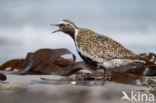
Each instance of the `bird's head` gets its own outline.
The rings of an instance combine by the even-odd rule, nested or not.
[[[51,33],[59,32],[63,32],[70,35],[74,40],[76,29],[77,31],[77,27],[72,21],[65,19],[66,20],[62,20],[59,24],[52,24],[50,25],[59,27],[59,29]]]

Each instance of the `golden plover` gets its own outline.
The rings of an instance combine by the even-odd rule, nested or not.
[[[105,76],[111,76],[111,70],[116,67],[122,65],[130,64],[130,63],[142,61],[142,58],[137,55],[131,51],[122,46],[121,44],[115,41],[107,36],[97,33],[89,29],[77,27],[72,21],[68,20],[63,20],[58,24],[51,24],[60,28],[52,33],[59,32],[63,32],[71,36],[73,39],[75,43],[76,48],[79,54],[84,61],[91,66],[92,66],[98,69],[99,68],[103,68],[104,70]]]

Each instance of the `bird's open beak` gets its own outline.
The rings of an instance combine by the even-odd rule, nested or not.
[[[51,24],[51,26],[55,26],[59,27],[59,29],[55,31],[51,32],[53,33],[61,31],[60,26],[60,24]]]

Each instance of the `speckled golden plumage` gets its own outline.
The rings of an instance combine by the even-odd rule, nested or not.
[[[129,50],[123,47],[122,45],[108,37],[94,32],[95,31],[88,30],[90,29],[79,28],[78,30],[78,34],[75,41],[78,43],[76,43],[79,49],[80,47],[84,53],[88,53],[88,55],[89,55],[95,58],[95,57],[107,60],[116,59],[129,59],[127,58],[134,59],[139,59],[136,54]]]
[[[101,34],[99,34],[89,29],[84,28],[80,28],[75,25],[72,21],[68,20],[62,20],[61,24],[58,25],[61,31],[68,34],[72,37],[74,41],[78,52],[84,61],[90,65],[91,65],[98,68],[110,69],[115,67],[117,66],[124,65],[135,62],[136,61],[138,62],[142,61],[141,58],[131,51],[122,46],[121,44],[106,36]]]

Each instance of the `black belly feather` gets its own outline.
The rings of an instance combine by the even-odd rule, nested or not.
[[[78,53],[80,56],[84,61],[86,63],[96,68],[98,67],[98,62],[86,56],[85,56],[79,52]]]

